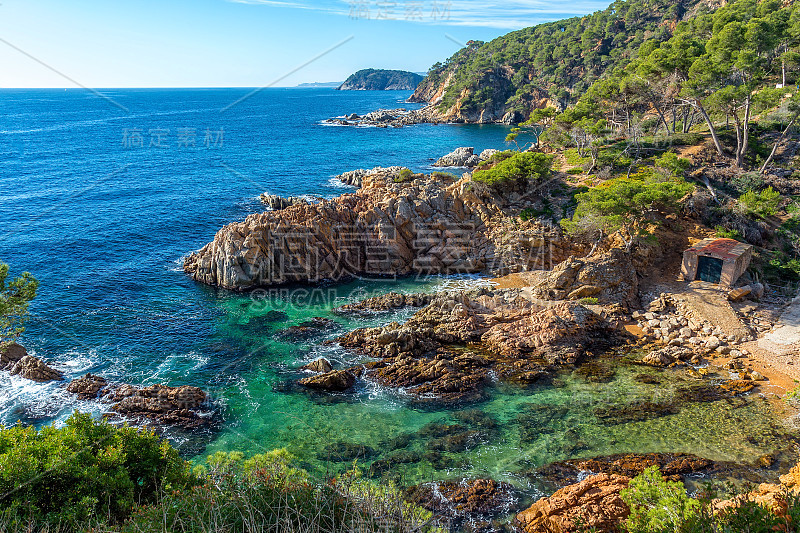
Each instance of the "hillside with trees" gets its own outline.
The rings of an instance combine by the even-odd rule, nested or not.
[[[640,46],[646,42],[660,43],[668,40],[679,22],[713,11],[720,3],[713,0],[617,0],[606,9],[593,14],[540,25],[513,32],[488,42],[473,41],[444,62],[433,65],[413,96],[412,101],[433,103],[444,119],[460,122],[497,122],[513,123],[527,118],[533,109],[551,105],[562,108],[571,104],[608,71],[626,64],[636,57]]]

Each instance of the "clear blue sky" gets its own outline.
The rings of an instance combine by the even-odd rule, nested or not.
[[[570,2],[535,0],[486,1],[482,0],[103,0],[1,0],[0,15],[0,87],[72,87],[76,85],[41,64],[43,63],[86,87],[199,87],[232,86],[258,87],[265,86],[352,36],[352,39],[274,85],[293,86],[303,82],[341,81],[360,68],[388,68],[424,72],[434,62],[444,60],[461,47],[454,41],[489,40],[510,31],[536,23],[589,13],[607,6],[610,0],[578,0]]]

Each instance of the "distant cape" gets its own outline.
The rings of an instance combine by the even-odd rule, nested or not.
[[[423,76],[412,72],[395,70],[365,69],[357,72],[349,77],[343,84],[338,87],[338,90],[415,90],[417,86],[422,80]]]

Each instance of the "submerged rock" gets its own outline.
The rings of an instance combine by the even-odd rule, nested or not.
[[[581,473],[586,472],[625,476],[631,478],[640,475],[646,469],[653,466],[657,466],[664,477],[672,481],[682,481],[685,475],[708,473],[719,467],[715,462],[692,454],[680,453],[648,453],[642,454],[628,453],[597,457],[586,459],[573,459],[551,463],[533,472],[531,476],[542,477],[547,481],[559,486],[565,486],[577,482]]]
[[[509,512],[518,502],[513,488],[510,484],[489,479],[473,479],[469,480],[426,483],[407,488],[404,492],[409,501],[432,512],[435,520],[449,522],[451,526],[458,526],[468,522],[472,526],[470,531],[479,531],[489,529],[491,519]]]
[[[336,326],[336,322],[331,319],[323,317],[315,317],[310,320],[305,321],[297,325],[289,327],[278,334],[279,337],[285,338],[295,341],[307,339],[315,335],[319,334]]]
[[[561,532],[574,532],[586,530],[601,532],[609,532],[616,531],[621,522],[629,516],[630,510],[620,497],[620,491],[627,488],[631,478],[625,476],[604,474],[599,474],[588,477],[579,483],[562,488],[549,497],[540,499],[529,508],[516,516],[516,520],[522,530],[528,533]]]

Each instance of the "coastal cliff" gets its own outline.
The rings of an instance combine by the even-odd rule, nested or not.
[[[317,282],[363,276],[381,277],[406,274],[504,273],[550,267],[552,262],[560,262],[585,247],[580,243],[566,241],[560,229],[542,226],[533,222],[518,224],[506,218],[506,212],[516,215],[531,202],[525,196],[537,196],[536,189],[495,196],[487,192],[481,193],[468,178],[457,179],[448,174],[418,175],[406,182],[385,172],[364,176],[362,186],[357,192],[314,204],[293,205],[281,210],[252,215],[242,222],[230,224],[219,231],[213,241],[185,260],[184,269],[194,280],[228,289],[242,290],[293,282]]]
[[[423,76],[411,72],[396,70],[370,69],[363,69],[351,75],[344,83],[339,86],[337,90],[414,90],[423,78]]]
[[[472,41],[445,61],[433,65],[410,98],[410,102],[430,104],[430,122],[515,123],[526,120],[533,110],[549,106],[560,109],[572,103],[585,92],[593,82],[636,57],[639,48],[646,40],[665,41],[671,36],[678,22],[694,17],[698,12],[714,10],[720,3],[712,0],[683,0],[676,2],[659,1],[615,3],[606,9],[589,15],[538,25],[513,32],[488,42]]]

